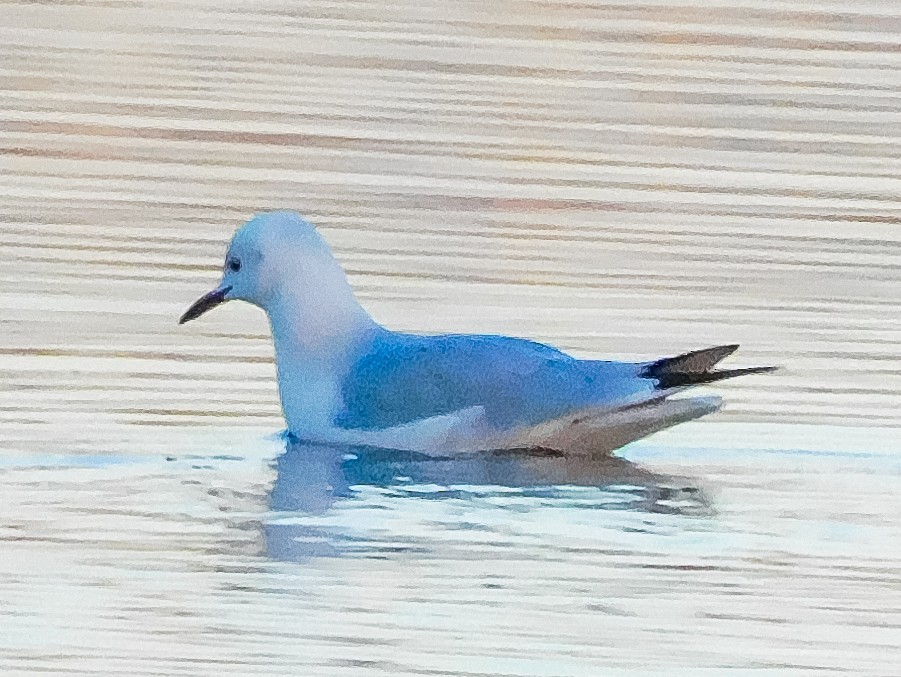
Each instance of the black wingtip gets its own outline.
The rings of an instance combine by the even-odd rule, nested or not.
[[[771,372],[779,367],[769,366],[714,370],[715,365],[739,349],[739,344],[727,344],[693,351],[673,357],[663,358],[646,365],[641,373],[642,377],[657,381],[655,388],[661,390],[704,384],[738,376]]]
[[[780,368],[775,366],[762,366],[743,368],[727,369],[698,373],[682,373],[664,374],[657,378],[656,389],[661,390],[705,384],[741,376],[757,374],[770,373]]]
[[[676,356],[662,358],[650,363],[645,366],[643,375],[649,378],[655,378],[667,374],[697,374],[709,372],[715,365],[733,353],[739,348],[739,344],[729,344],[691,351]]]

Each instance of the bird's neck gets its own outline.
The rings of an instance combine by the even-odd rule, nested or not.
[[[382,330],[356,300],[348,287],[344,289],[333,289],[331,293],[309,294],[301,291],[282,295],[267,310],[273,335],[280,396],[286,420],[291,431],[302,436],[312,436],[330,427],[342,405],[341,382],[373,335]]]
[[[331,362],[342,357],[349,347],[379,327],[357,301],[348,287],[336,293],[325,294],[320,290],[311,293],[305,290],[279,294],[274,302],[267,310],[276,350],[276,358],[284,357],[301,362]]]

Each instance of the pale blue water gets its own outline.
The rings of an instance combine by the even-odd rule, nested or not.
[[[526,453],[439,460],[380,450],[312,447],[265,436],[229,437],[226,429],[200,435],[177,431],[193,441],[183,455],[173,443],[165,456],[7,456],[0,472],[4,554],[0,571],[4,641],[0,656],[5,674],[62,670],[71,675],[127,668],[132,674],[283,674],[395,674],[626,675],[688,670],[693,674],[888,674],[899,657],[897,494],[901,462],[878,438],[870,449],[702,448],[686,445],[692,436],[671,434],[667,444],[637,442],[615,458],[575,460]],[[780,433],[757,426],[760,438]]]

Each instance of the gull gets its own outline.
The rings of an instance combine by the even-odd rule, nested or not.
[[[260,307],[268,316],[274,344],[279,394],[288,431],[294,438],[322,444],[368,446],[432,454],[524,449],[541,449],[574,454],[605,453],[646,435],[718,410],[722,400],[716,396],[672,397],[688,388],[736,376],[771,371],[772,367],[714,369],[715,365],[736,350],[738,345],[724,345],[643,362],[578,359],[548,345],[511,336],[458,334],[426,335],[393,331],[378,324],[358,302],[344,272],[317,228],[294,211],[260,212],[236,231],[228,248],[222,278],[217,288],[197,300],[180,318],[181,325],[230,300],[241,300]]]

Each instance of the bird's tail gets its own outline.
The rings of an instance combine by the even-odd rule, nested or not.
[[[715,365],[738,349],[739,345],[733,344],[698,350],[673,357],[664,358],[645,364],[639,374],[643,378],[657,380],[656,389],[665,390],[709,383],[737,376],[775,371],[777,367],[770,366],[714,370]]]

